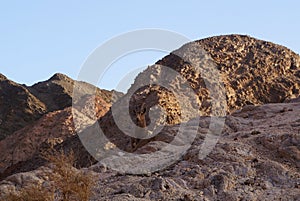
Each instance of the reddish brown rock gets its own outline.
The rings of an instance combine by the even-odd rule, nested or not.
[[[144,104],[146,108],[146,126],[155,121],[155,125],[163,125],[167,124],[172,125],[185,121],[200,115],[209,115],[222,116],[233,112],[239,109],[270,103],[280,103],[298,97],[300,93],[300,56],[285,47],[243,35],[226,35],[202,39],[185,45],[159,61],[154,65],[149,67],[137,76],[134,83],[125,95],[112,107],[118,115],[119,120],[116,123],[113,115],[113,111],[108,112],[99,122],[102,128],[109,138],[120,148],[126,150],[130,145],[124,142],[130,142],[130,137],[123,135],[119,127],[128,128],[127,132],[134,132],[134,124],[139,125],[137,114],[139,113],[136,108],[142,109]],[[150,120],[150,114],[154,106],[158,107],[166,113]],[[205,75],[197,70],[192,64],[189,59],[195,63],[200,63],[206,71]],[[159,81],[164,82],[170,87],[167,88],[148,83],[155,83]],[[212,111],[212,99],[217,100],[221,101],[216,103],[214,111]],[[192,89],[192,95],[188,94],[185,83]],[[179,101],[172,91],[180,91]],[[210,91],[206,85],[212,85],[211,89],[216,91]],[[177,74],[172,75],[174,70]],[[125,101],[129,99],[129,104]],[[217,79],[221,82],[216,83]],[[126,113],[129,109],[129,115]],[[246,115],[253,114],[251,112]],[[253,115],[261,115],[259,113]]]
[[[101,97],[107,103],[111,103],[112,91],[102,90],[84,82],[77,82],[62,74],[56,74],[49,79],[49,80],[41,82],[29,87],[24,85],[19,84],[7,79],[5,76],[1,75],[0,78],[0,140],[4,139],[5,137],[22,128],[33,123],[35,121],[42,117],[46,113],[58,110],[63,110],[64,108],[72,106],[72,96],[74,84],[77,83],[81,88],[81,92],[75,101],[79,101],[84,96],[94,94]]]
[[[67,139],[77,134],[77,132],[93,124],[99,118],[109,110],[110,104],[106,103],[101,97],[88,96],[84,99],[82,99],[82,108],[73,109],[73,113],[75,113],[79,123],[76,131],[73,119],[72,109],[71,107],[46,114],[35,123],[17,131],[0,142],[0,152],[2,153],[0,156],[0,174],[5,172],[6,176],[17,170],[12,170],[19,167],[10,168],[9,173],[4,171],[10,167],[12,167],[21,162],[29,160],[39,152],[42,146],[50,148],[62,143]],[[93,117],[89,108],[93,106],[96,116]]]

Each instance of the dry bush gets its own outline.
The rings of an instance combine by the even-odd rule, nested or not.
[[[51,150],[51,151],[43,154],[43,157],[50,163],[49,166],[52,171],[45,172],[49,179],[50,186],[46,188],[39,185],[31,185],[20,190],[19,193],[12,193],[7,196],[5,200],[10,201],[75,201],[88,201],[93,194],[93,189],[96,182],[93,176],[90,172],[84,172],[83,170],[79,170],[74,167],[75,163],[75,156],[73,150],[67,155],[62,151],[58,152],[58,151]]]
[[[67,155],[62,151],[59,152],[55,151],[55,154],[47,154],[43,157],[52,164],[52,168],[53,172],[48,175],[51,182],[52,181],[57,189],[61,195],[63,201],[67,201],[74,200],[88,201],[93,192],[93,188],[95,184],[95,181],[93,176],[91,173],[82,171],[83,170],[78,170],[74,168],[75,164],[75,156],[73,150]]]

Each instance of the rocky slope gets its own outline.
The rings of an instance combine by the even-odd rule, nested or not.
[[[211,115],[222,116],[226,113],[229,114],[247,105],[260,105],[268,103],[280,103],[299,96],[300,78],[300,56],[287,48],[273,43],[260,40],[248,36],[238,35],[225,35],[199,40],[185,45],[159,61],[155,65],[151,66],[137,76],[134,83],[128,91],[128,93],[117,102],[112,108],[116,112],[111,111],[98,121],[107,137],[123,150],[128,148],[130,141],[130,137],[121,134],[125,132],[132,132],[135,126],[132,122],[138,125],[137,115],[146,107],[145,121],[148,126],[151,123],[150,114],[153,109],[157,111],[157,106],[166,113],[157,117],[155,124],[165,125],[166,124],[173,125],[200,115]],[[204,70],[199,70],[192,64],[197,64]],[[114,113],[118,114],[118,122],[115,121]],[[157,86],[158,82],[165,84],[165,87]],[[176,98],[172,92],[179,92]],[[155,126],[151,131],[155,133]],[[128,143],[124,144],[124,137]],[[214,103],[214,111],[212,109]],[[127,112],[129,107],[129,115]],[[124,127],[123,131],[120,127]]]
[[[81,100],[82,103],[80,108],[74,108],[68,107],[62,110],[58,110],[47,114],[34,123],[23,128],[15,132],[0,142],[0,152],[2,153],[0,157],[0,178],[3,178],[14,173],[26,170],[31,170],[37,168],[40,164],[36,161],[41,161],[41,155],[40,153],[52,147],[53,148],[58,145],[63,143],[67,139],[69,139],[76,135],[78,131],[82,130],[96,122],[96,120],[105,114],[109,110],[110,104],[105,101],[100,97],[89,96]],[[80,119],[80,127],[75,128],[73,120],[73,113]],[[89,109],[95,103],[96,116],[93,115]],[[21,168],[20,166],[25,166]]]
[[[73,86],[74,88],[75,81],[63,74],[58,73],[53,75],[49,80],[37,83],[30,87],[29,86],[29,91],[33,94],[44,103],[49,111],[53,111],[62,109],[72,105]],[[78,98],[87,94],[92,94],[96,89],[96,95],[101,96],[106,102],[110,102],[112,92],[105,90],[97,88],[97,89],[93,86],[89,84],[84,82],[80,82],[81,92],[80,96]],[[77,100],[73,100],[76,102]]]
[[[29,92],[29,90],[24,86],[7,79],[5,76],[1,75],[0,78],[0,140],[4,138],[8,135],[21,128],[33,122],[42,116],[47,110],[46,105]]]
[[[258,200],[299,200],[300,192],[300,132],[298,113],[300,109],[300,102],[289,104],[269,104],[261,106],[250,106],[227,116],[225,127],[217,145],[205,159],[199,159],[199,149],[208,131],[209,116],[200,120],[198,133],[192,146],[188,151],[178,162],[164,170],[145,177],[141,176],[119,175],[110,171],[99,172],[100,184],[97,192],[105,192],[102,198],[97,200],[113,199],[118,200],[131,200],[135,198],[147,200]],[[153,142],[139,149],[139,153],[148,153],[164,145],[168,140]],[[164,134],[173,137],[173,126],[164,130]]]
[[[211,153],[204,159],[199,159],[199,149],[208,131],[208,124],[211,117],[203,117],[192,126],[199,126],[197,135],[191,147],[184,156],[172,165],[165,169],[148,175],[139,175],[121,174],[107,168],[99,163],[90,167],[85,171],[91,171],[99,183],[95,187],[96,194],[94,200],[228,200],[232,201],[245,200],[299,200],[300,192],[300,138],[299,134],[300,128],[298,115],[300,111],[300,102],[289,103],[269,104],[261,106],[249,106],[226,117],[226,124],[218,143]],[[44,179],[43,166],[37,170],[13,175],[0,182],[0,192],[4,194],[10,189],[17,189],[37,182],[44,183],[45,187],[48,181]],[[141,153],[148,153],[169,142],[165,140],[159,142],[153,142],[137,150]],[[172,137],[177,126],[171,126],[164,130],[165,135]]]
[[[45,114],[52,111],[61,110],[72,105],[72,96],[74,83],[75,81],[63,74],[56,74],[49,79],[49,80],[38,83],[30,87],[13,82],[2,75],[0,77],[0,140],[4,139],[5,137],[22,128],[32,123],[40,118]],[[79,82],[82,87],[82,95],[92,94],[96,88],[93,86],[84,82]],[[105,101],[109,103],[112,92],[98,89],[97,90],[97,95],[102,97]]]

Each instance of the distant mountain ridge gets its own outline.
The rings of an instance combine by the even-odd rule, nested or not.
[[[73,88],[76,81],[63,74],[57,73],[47,80],[30,86],[19,84],[10,80],[1,74],[0,77],[0,140],[4,139],[5,137],[22,128],[32,123],[40,118],[46,113],[61,110],[72,105],[72,98]],[[79,82],[83,87],[82,96],[94,93],[96,88],[92,85],[84,82]],[[112,92],[107,90],[97,89],[96,95],[101,95],[106,102],[109,103]]]

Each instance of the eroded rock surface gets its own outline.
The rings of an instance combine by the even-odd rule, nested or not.
[[[276,44],[241,35],[226,35],[204,39],[189,43],[176,50],[139,74],[127,94],[114,104],[110,112],[100,119],[99,123],[105,133],[119,148],[124,149],[129,146],[123,142],[131,140],[129,136],[121,134],[125,132],[134,132],[134,127],[139,124],[137,116],[142,108],[143,103],[146,108],[146,124],[165,125],[173,125],[201,115],[223,116],[249,105],[260,105],[268,103],[279,103],[288,101],[299,96],[300,70],[300,56],[285,47]],[[160,110],[164,112],[151,119],[151,112]],[[118,114],[118,122],[113,114]],[[150,132],[155,132],[155,125]],[[163,87],[156,84],[161,82]]]
[[[300,126],[297,117],[300,111],[300,103],[281,103],[247,107],[227,116],[225,126],[217,144],[211,153],[205,159],[199,159],[199,151],[208,131],[210,117],[204,117],[199,120],[199,126],[197,135],[190,148],[184,156],[165,169],[146,175],[140,175],[120,174],[116,171],[111,170],[100,163],[92,166],[87,169],[95,174],[99,184],[95,187],[95,200],[281,200],[298,200],[300,193],[300,168],[299,164],[300,144]],[[4,194],[10,189],[17,190],[17,186],[28,185],[34,180],[38,182],[45,182],[40,169],[32,172],[17,174],[9,177],[0,183],[0,190]],[[136,151],[145,154],[159,149],[173,138],[177,125],[166,128],[163,132],[167,137],[150,143]],[[142,169],[143,164],[135,164]]]

